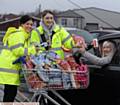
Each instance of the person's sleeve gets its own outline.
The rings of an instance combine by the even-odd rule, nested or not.
[[[21,33],[12,35],[11,36],[8,41],[9,43],[9,47],[11,51],[12,51],[14,55],[19,57],[25,55],[29,55],[37,53],[36,52],[36,50],[34,46],[35,45],[31,45],[26,48],[24,48],[24,44],[25,40],[24,36],[22,34],[24,33]]]
[[[31,37],[30,40],[31,44],[40,44],[40,38],[37,31],[35,30],[34,29],[31,33]]]
[[[102,65],[109,64],[111,62],[113,55],[111,54],[105,57],[103,57],[101,58],[96,56],[92,54],[87,51],[85,51],[82,55],[90,62],[94,64],[104,66]]]
[[[64,28],[63,29],[62,27],[60,32],[62,37],[62,43],[64,46],[64,47],[69,49],[73,48],[74,44],[74,41],[71,34],[67,32]]]

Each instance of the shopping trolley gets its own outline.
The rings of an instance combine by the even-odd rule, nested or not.
[[[58,69],[52,68],[46,69],[42,67],[38,67],[34,69],[28,69],[25,64],[22,69],[27,86],[28,90],[33,93],[33,94],[30,100],[28,101],[35,102],[40,102],[42,98],[43,101],[44,99],[44,103],[47,103],[47,99],[56,105],[60,105],[56,100],[49,96],[47,92],[48,90],[50,91],[62,101],[67,105],[71,105],[68,101],[59,94],[56,90],[60,90],[77,89],[86,89],[89,84],[89,72],[87,71],[74,71],[76,70],[70,71],[63,70],[56,68]]]
[[[87,66],[81,63],[80,65],[80,69],[79,70],[71,69],[65,70],[67,69],[62,69],[60,66],[53,63],[54,64],[50,67],[43,66],[41,59],[40,62],[37,64],[36,65],[33,61],[29,60],[27,62],[23,59],[26,57],[24,57],[17,60],[20,61],[22,60],[23,64],[22,65],[22,73],[24,77],[25,81],[25,83],[27,86],[27,90],[31,93],[32,93],[31,97],[29,98],[26,97],[25,99],[30,102],[40,102],[40,105],[47,105],[49,99],[52,103],[56,105],[61,105],[55,99],[48,94],[48,91],[52,92],[55,96],[56,97],[58,97],[61,101],[67,105],[71,105],[70,103],[57,92],[57,90],[60,90],[85,89],[88,87],[89,83],[89,70],[85,68]],[[54,61],[54,59],[49,56],[48,52],[44,52],[43,55],[46,57],[44,58],[48,58],[46,62],[48,63],[48,59]],[[68,62],[71,63],[73,66],[74,62],[73,62]],[[40,56],[43,54],[41,52]],[[66,66],[68,65],[63,65]]]

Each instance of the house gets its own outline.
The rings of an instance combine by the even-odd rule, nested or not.
[[[20,15],[19,17],[8,20],[0,22],[0,44],[1,44],[3,37],[5,33],[9,26],[10,27],[14,27],[18,28],[19,26]],[[32,16],[30,17],[32,17],[34,21],[33,28],[37,27],[40,21],[40,18],[39,18]]]
[[[20,15],[19,17],[8,20],[0,22],[0,31],[6,31],[8,27],[14,27],[18,28],[19,26]],[[30,17],[32,17],[34,21],[34,25],[36,25],[37,26],[39,24],[40,18],[39,18],[32,16]],[[34,26],[34,27],[35,27],[36,26]]]
[[[69,27],[82,28],[84,27],[84,17],[77,13],[76,14],[73,10],[69,10],[67,11],[61,12],[56,15],[56,22],[61,25],[65,27]]]
[[[0,22],[8,20],[15,18],[19,17],[18,16],[18,15],[13,14],[9,13],[11,14],[0,14]]]
[[[90,32],[90,30],[103,29],[120,29],[120,13],[118,12],[116,12],[108,10],[98,8],[94,7],[89,7],[91,8],[87,8],[77,9],[73,10],[74,12],[84,17],[85,18],[85,22],[86,26],[85,24],[85,29],[89,30]]]

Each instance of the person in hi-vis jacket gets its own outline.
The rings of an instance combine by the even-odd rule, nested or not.
[[[57,24],[56,24],[55,20],[55,16],[53,12],[49,10],[44,10],[46,11],[43,11],[40,24],[37,28],[32,31],[31,38],[31,43],[35,45],[40,45],[41,43],[40,50],[42,51],[51,49],[49,50],[51,50],[55,52],[63,59],[64,59],[64,52],[62,48],[64,46],[65,48],[72,49],[73,45],[74,47],[74,42],[72,37],[65,29],[65,28]]]
[[[30,44],[29,38],[31,30],[32,30],[33,21],[31,17],[27,15],[25,15],[20,18],[20,25],[18,29],[17,29],[14,27],[9,27],[3,39],[4,46],[5,48],[1,51],[0,56],[0,89],[0,101],[3,102],[13,102],[17,93],[17,88],[20,84],[20,81],[19,72],[21,68],[21,66],[18,62],[18,64],[13,64],[14,61],[20,57],[28,55],[34,54],[36,53],[36,49],[35,46],[31,45]]]

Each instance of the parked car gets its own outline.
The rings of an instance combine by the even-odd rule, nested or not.
[[[90,77],[91,77],[91,82],[90,86],[89,91],[93,93],[91,94],[94,94],[92,98],[94,98],[96,100],[95,104],[100,105],[98,104],[105,105],[103,104],[108,105],[120,105],[120,81],[119,83],[120,77],[120,33],[111,33],[113,34],[109,34],[102,36],[100,36],[99,39],[98,38],[100,44],[104,42],[103,41],[107,40],[111,40],[115,42],[116,44],[117,52],[115,54],[111,63],[107,65],[103,66],[98,66],[91,64],[93,65],[89,65],[90,69],[92,69],[93,70]]]
[[[110,64],[103,66],[99,66],[89,63],[91,62],[85,62],[87,63],[90,70],[90,83],[88,88],[87,89],[83,89],[69,90],[66,92],[61,92],[61,93],[71,104],[72,105],[76,105],[76,103],[84,105],[90,105],[88,104],[95,105],[120,105],[120,33],[111,33],[113,34],[109,34],[102,36],[100,36],[98,40],[100,44],[104,42],[103,41],[107,40],[111,40],[115,41],[116,45],[117,51],[114,57],[112,58],[114,59]]]

